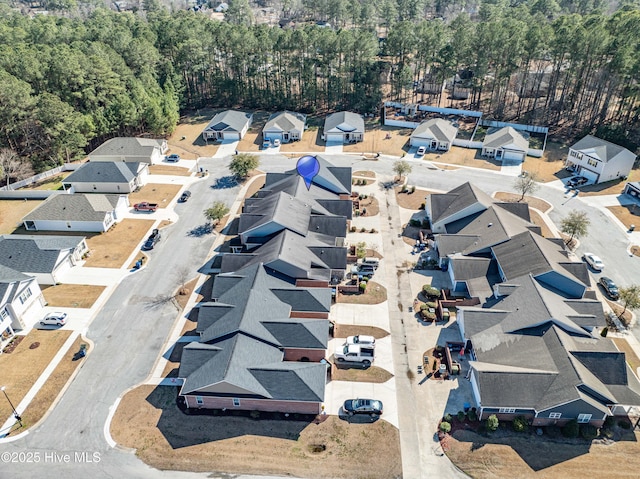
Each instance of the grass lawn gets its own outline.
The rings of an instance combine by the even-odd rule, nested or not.
[[[74,171],[65,171],[53,176],[47,178],[35,183],[29,185],[20,189],[53,190],[57,190],[62,189],[62,183],[65,178],[70,175]]]
[[[188,168],[181,167],[164,164],[158,164],[154,165],[149,165],[149,173],[152,175],[159,175],[182,176],[191,176],[191,173]]]
[[[376,383],[380,384],[385,382],[392,378],[393,374],[382,368],[375,366],[371,366],[367,368],[355,367],[348,367],[334,362],[334,366],[332,367],[331,378],[333,380],[342,381],[361,382]]]
[[[344,145],[343,151],[350,153],[381,153],[386,155],[401,156],[405,154],[409,149],[409,142],[412,129],[380,125],[376,118],[375,122],[367,121],[365,128],[364,140],[359,143]],[[391,138],[386,138],[388,134]]]
[[[72,331],[62,330],[43,330],[33,329],[11,353],[0,354],[0,371],[2,371],[2,385],[6,387],[6,392],[15,406],[19,404],[70,335]],[[12,410],[6,400],[1,400],[0,405],[0,424],[12,415]],[[33,349],[29,348],[36,343],[40,344]]]
[[[80,344],[88,344],[80,337],[78,337],[44,384],[24,411],[21,416],[24,427],[20,428],[19,424],[15,425],[10,433],[18,434],[35,424],[44,416],[69,380],[72,375],[82,363],[84,359],[73,361],[74,356],[80,349]]]
[[[164,208],[169,204],[181,189],[182,185],[162,184],[156,184],[150,183],[143,186],[140,190],[129,195],[129,201],[132,206],[137,203],[142,202],[157,203],[159,208]]]
[[[545,213],[549,211],[553,207],[548,202],[540,198],[529,196],[524,196],[523,202],[527,203],[530,207],[535,208]],[[504,192],[497,192],[494,194],[495,199],[506,202],[519,202],[521,195],[519,194]]]
[[[615,215],[618,220],[624,224],[628,230],[631,225],[640,226],[640,208],[635,203],[630,205],[618,206],[613,206],[605,207],[609,210]]]
[[[222,471],[232,474],[253,474],[321,478],[349,478],[388,479],[402,476],[398,430],[384,420],[363,424],[345,422],[334,416],[323,416],[324,421],[310,422],[298,420],[253,419],[239,416],[185,415],[176,407],[176,388],[144,385],[129,392],[122,399],[111,423],[111,436],[123,446],[137,449],[136,456],[151,466],[163,470],[178,470],[202,472]]]
[[[426,202],[426,196],[433,193],[432,191],[420,189],[416,189],[413,193],[401,193],[402,187],[398,186],[394,188],[396,195],[396,199],[399,206],[406,209],[413,210],[418,210],[422,204]]]
[[[475,479],[581,479],[585,477],[615,479],[629,479],[637,477],[637,471],[640,466],[640,449],[638,445],[638,435],[627,434],[628,439],[608,445],[595,442],[590,444],[581,440],[571,441],[553,440],[545,436],[539,437],[529,434],[484,437],[470,431],[457,431],[454,436],[448,438],[449,448],[447,455],[455,465]]]
[[[148,233],[155,220],[124,219],[105,233],[93,236],[87,239],[87,244],[90,250],[90,255],[87,259],[85,265],[87,267],[119,268],[123,266],[130,255]]]
[[[42,200],[0,200],[0,234],[10,234],[19,226],[22,218],[32,211],[44,201]]]
[[[373,281],[369,281],[365,292],[361,294],[344,294],[338,293],[336,302],[340,303],[363,304],[378,304],[387,300],[387,292],[385,287]]]
[[[345,338],[349,336],[359,335],[359,334],[372,336],[377,339],[385,337],[390,333],[381,328],[370,326],[351,325],[343,324],[336,324],[334,330],[334,337]]]
[[[59,307],[86,308],[91,308],[94,303],[102,293],[106,287],[105,286],[89,285],[65,284],[41,287],[44,297],[50,307]]]
[[[625,354],[626,361],[636,374],[639,367],[640,369],[640,359],[636,354],[634,350],[629,343],[625,338],[611,338],[615,344],[619,351],[626,353]]]
[[[501,170],[501,163],[493,159],[482,157],[480,149],[475,149],[453,146],[448,152],[436,153],[428,153],[423,156],[424,160],[448,164],[480,168],[497,171]]]

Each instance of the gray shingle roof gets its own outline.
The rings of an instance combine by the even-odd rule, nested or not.
[[[100,221],[104,220],[106,212],[110,212],[114,210],[121,195],[113,194],[85,194],[77,193],[75,194],[60,194],[52,196],[23,218],[23,221],[52,220],[67,221]]]
[[[451,122],[440,118],[430,119],[431,120],[424,121],[417,126],[411,135],[412,138],[433,138],[440,142],[447,142],[452,143],[457,134],[458,128],[454,126]]]
[[[468,182],[446,193],[431,194],[431,218],[432,222],[438,222],[467,208],[477,203],[485,207],[485,209],[495,202],[491,197],[475,186]]]
[[[332,114],[326,117],[324,125],[324,131],[325,133],[333,131],[342,131],[346,133],[350,133],[354,132],[359,133],[364,133],[365,129],[364,118],[360,115],[352,112],[344,111],[340,111]]]
[[[597,158],[604,162],[607,162],[619,154],[627,149],[618,145],[591,135],[587,135],[569,148]]]
[[[141,165],[146,165],[146,163],[132,162],[89,162],[84,164],[65,179],[64,183],[125,183],[127,184],[137,176]]]
[[[274,223],[283,229],[285,228],[303,235],[307,234],[310,218],[311,210],[311,206],[303,201],[283,192],[280,192],[254,202],[245,204],[245,212],[241,215],[239,223],[239,234],[246,234],[261,227],[270,223]]]
[[[509,149],[516,149],[522,151],[527,152],[529,148],[529,141],[524,135],[528,135],[517,130],[512,127],[504,127],[488,132],[483,143],[483,147],[498,148],[509,147]]]
[[[117,137],[108,140],[90,153],[89,156],[146,156],[151,157],[155,150],[162,151],[162,146],[165,140],[159,139],[140,138],[126,137]]]
[[[240,133],[250,122],[252,117],[252,114],[234,110],[228,110],[216,114],[205,128],[204,131],[213,131],[236,132]]]
[[[30,273],[51,273],[61,260],[61,253],[65,253],[64,258],[68,257],[85,238],[81,236],[17,235],[1,235],[0,240],[0,264],[18,271]]]
[[[0,284],[8,284],[12,283],[16,281],[23,281],[27,279],[32,278],[16,270],[6,266],[0,264]]]
[[[306,122],[306,115],[300,113],[288,111],[276,112],[270,116],[263,129],[263,131],[268,131],[289,132],[293,130],[297,130],[303,133]]]

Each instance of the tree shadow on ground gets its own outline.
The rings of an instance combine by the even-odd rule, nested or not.
[[[213,233],[213,225],[210,223],[204,223],[206,224],[199,225],[195,227],[187,232],[187,236],[192,237],[201,237]]]
[[[218,178],[217,178],[211,186],[212,189],[227,189],[232,188],[238,186],[238,182],[237,178],[233,175],[230,175]]]
[[[170,386],[158,386],[145,399],[153,406],[162,411],[157,427],[174,450],[175,449],[248,435],[253,435],[293,440],[297,440],[304,429],[317,419],[315,415],[289,414],[287,418],[283,413],[273,413],[259,412],[259,418],[253,419],[250,411],[226,410],[189,410],[191,414],[185,414],[182,408],[178,407],[178,388]]]

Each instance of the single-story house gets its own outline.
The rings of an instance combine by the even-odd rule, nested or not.
[[[90,153],[89,158],[90,162],[109,161],[138,162],[152,164],[160,163],[168,148],[167,140],[162,139],[140,138],[128,137],[117,137],[108,140]]]
[[[77,193],[130,193],[147,183],[149,172],[148,163],[134,162],[89,162],[84,164],[65,179],[64,184],[65,189],[72,189]]]
[[[324,138],[326,142],[333,142],[354,143],[363,141],[365,129],[364,120],[362,116],[352,112],[342,111],[330,115],[325,119],[324,128]]]
[[[529,146],[528,134],[519,131],[509,126],[488,132],[483,143],[482,150],[482,156],[493,158],[500,160],[512,160],[523,161],[527,154]]]
[[[457,134],[458,128],[449,121],[439,118],[424,121],[418,125],[411,135],[410,140],[410,145],[414,147],[419,147],[423,146],[429,149],[447,151],[451,148],[453,141]]]
[[[635,162],[636,155],[627,149],[623,147],[591,135],[587,135],[569,148],[569,153],[566,162],[566,166],[573,169],[578,174],[586,178],[592,183],[601,183],[628,176]]]
[[[126,195],[104,194],[60,194],[51,196],[21,220],[28,231],[68,231],[101,232],[107,231],[127,209],[129,204]]]
[[[640,199],[640,182],[627,182],[624,189],[622,194],[627,194],[634,197],[638,199]]]
[[[305,129],[306,121],[306,115],[299,113],[287,111],[272,114],[263,129],[263,137],[265,141],[269,141],[278,140],[285,143],[291,141],[296,141],[301,139]]]
[[[202,136],[205,141],[211,140],[215,141],[230,140],[241,140],[251,125],[253,118],[252,114],[234,110],[227,110],[216,114],[202,132]]]
[[[3,344],[6,340],[12,338],[14,330],[22,330],[34,324],[42,313],[42,309],[45,303],[41,290],[35,278],[24,274],[0,264],[0,331]]]
[[[17,235],[1,235],[0,240],[0,264],[12,269],[36,278],[39,284],[52,285],[60,282],[62,274],[79,262],[88,250],[85,238],[81,236]]]

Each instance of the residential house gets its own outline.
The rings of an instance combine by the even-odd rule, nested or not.
[[[362,116],[352,112],[343,111],[334,113],[326,117],[323,131],[325,142],[354,143],[363,141],[364,137],[365,127],[364,120]]]
[[[533,426],[562,425],[571,419],[601,427],[607,417],[614,415],[626,415],[631,408],[640,406],[640,383],[626,361],[624,353],[619,351],[611,340],[600,335],[600,328],[605,326],[602,305],[599,301],[558,290],[530,273],[496,286],[494,300],[480,307],[460,307],[458,311],[458,325],[472,359],[468,375],[481,420],[494,413],[501,420],[511,420],[521,415]]]
[[[467,182],[443,194],[432,194],[427,196],[425,201],[427,217],[431,224],[431,228],[434,233],[447,233],[445,225],[483,211],[494,203],[493,199],[473,184]]]
[[[205,141],[239,140],[243,138],[248,129],[251,125],[253,118],[252,114],[234,110],[226,110],[215,115],[202,132],[202,136]]]
[[[9,339],[13,336],[15,330],[22,330],[34,324],[42,313],[45,302],[40,288],[35,278],[24,274],[0,264],[0,328],[2,341]]]
[[[131,193],[146,183],[149,175],[149,167],[148,163],[133,162],[112,162],[100,161],[98,162],[89,162],[84,164],[70,175],[63,182],[65,189],[72,189],[76,193],[113,193],[122,194]]]
[[[413,147],[419,147],[423,146],[432,150],[449,151],[457,134],[458,128],[449,121],[438,118],[425,121],[419,124],[412,133],[410,139],[410,145]]]
[[[133,162],[153,164],[159,163],[163,160],[163,156],[168,149],[167,141],[163,139],[140,138],[126,137],[117,137],[108,140],[90,153],[89,158],[90,162],[112,161]]]
[[[272,142],[275,140],[285,143],[292,141],[297,141],[302,138],[306,124],[306,115],[299,113],[287,111],[284,111],[272,114],[266,123],[263,129],[263,140]]]
[[[65,272],[81,261],[84,254],[88,252],[88,248],[84,236],[18,235],[1,235],[0,240],[0,264],[15,270],[36,278],[39,284],[52,285],[59,283]]]
[[[631,196],[636,198],[640,198],[640,182],[627,182],[623,191],[623,194],[627,194]]]
[[[105,194],[79,194],[60,194],[51,196],[22,219],[25,229],[32,231],[66,231],[103,232],[108,230],[124,213],[128,207],[128,199],[125,195]]]
[[[565,163],[567,167],[572,169],[578,174],[586,178],[593,183],[601,183],[614,180],[618,178],[627,178],[635,162],[636,155],[627,149],[623,147],[591,135],[587,135],[569,148],[569,153]]]
[[[528,133],[519,131],[509,126],[489,130],[483,142],[482,151],[482,155],[491,158],[502,161],[506,160],[523,161],[527,155],[529,147]]]

